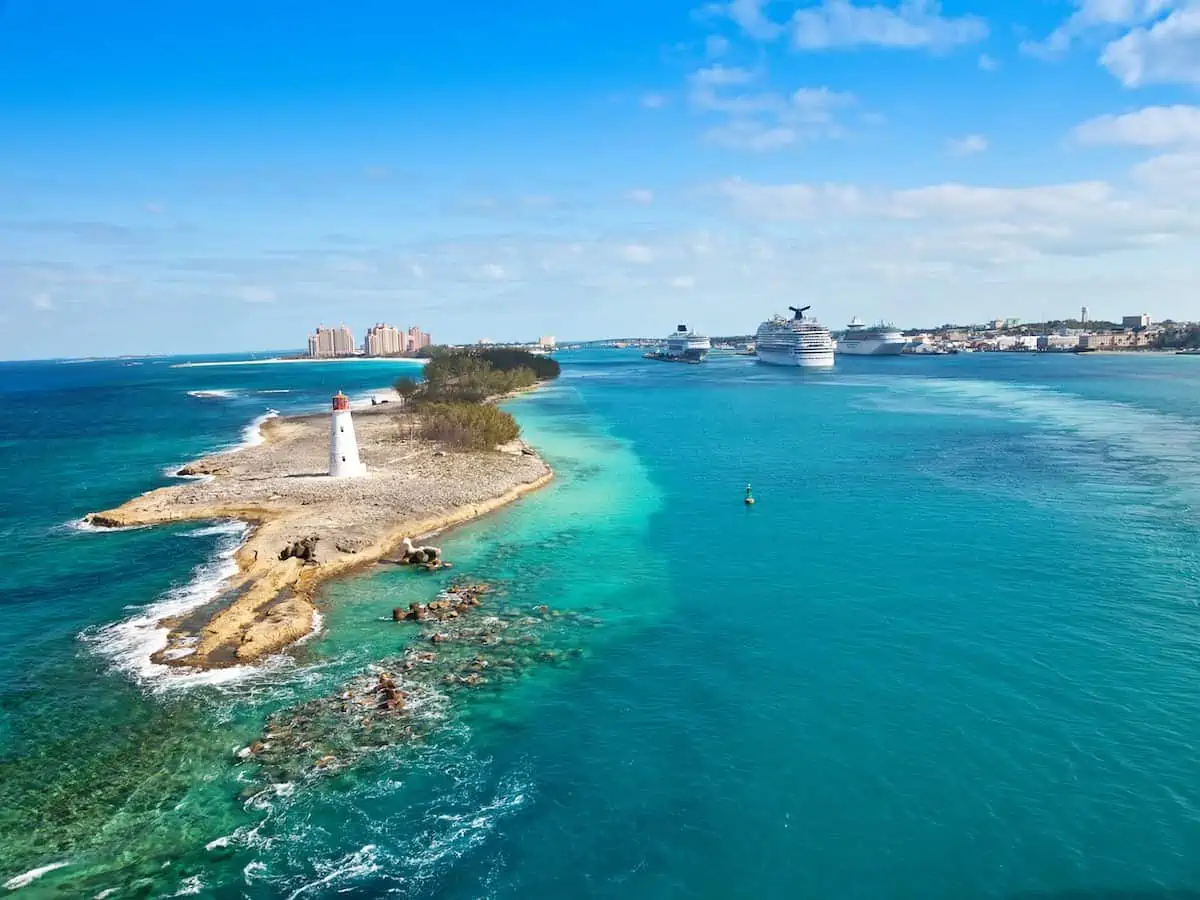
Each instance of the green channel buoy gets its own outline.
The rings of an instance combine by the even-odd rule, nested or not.
[[[744,501],[745,505],[750,506],[755,505],[755,499],[752,494],[751,485],[747,484],[746,488]]]

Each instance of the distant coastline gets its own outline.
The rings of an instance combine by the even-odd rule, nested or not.
[[[171,364],[171,368],[233,366],[308,363],[328,363],[369,362],[408,363],[423,365],[429,362],[428,358],[367,356],[358,355],[354,356],[313,358],[305,357],[279,357],[260,359],[202,361],[178,363]]]

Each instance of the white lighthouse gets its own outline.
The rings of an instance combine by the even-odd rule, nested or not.
[[[352,477],[364,475],[367,469],[360,459],[348,398],[339,391],[332,399],[331,433],[330,444],[330,476],[335,477]]]

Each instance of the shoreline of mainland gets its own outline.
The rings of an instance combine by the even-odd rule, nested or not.
[[[380,561],[396,551],[406,537],[413,539],[476,519],[550,483],[554,475],[549,465],[521,439],[489,452],[442,452],[437,445],[412,436],[409,417],[390,402],[354,409],[355,430],[366,475],[337,479],[328,476],[330,418],[328,412],[268,418],[259,426],[263,441],[202,457],[176,470],[187,483],[159,488],[112,509],[88,514],[83,520],[98,528],[148,526],[190,521],[237,520],[250,527],[234,556],[238,569],[214,599],[175,618],[160,620],[168,635],[166,643],[150,656],[153,663],[181,668],[205,670],[247,664],[283,650],[310,634],[317,619],[316,591],[326,581]],[[287,555],[297,542],[313,548],[309,560]]]

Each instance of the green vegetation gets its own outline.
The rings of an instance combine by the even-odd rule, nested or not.
[[[489,398],[532,387],[539,381],[557,377],[561,371],[557,361],[521,350],[504,349],[456,350],[431,346],[430,362],[425,366],[423,382],[415,382],[409,378],[401,378],[394,385],[397,392],[417,405],[432,403],[481,403]]]
[[[538,381],[531,370],[521,368],[498,370],[482,358],[469,354],[448,354],[433,358],[425,367],[425,380],[418,395],[422,402],[454,402],[481,403],[490,397],[529,387]]]
[[[557,361],[547,356],[536,355],[526,350],[502,348],[488,348],[474,351],[473,355],[485,361],[498,371],[512,371],[522,369],[529,369],[538,380],[548,380],[560,376],[561,366]]]
[[[394,382],[394,388],[403,400],[408,401],[420,390],[420,384],[415,379],[403,377]]]
[[[424,381],[417,382],[410,378],[401,378],[393,386],[420,418],[422,437],[442,444],[448,448],[464,450],[490,449],[499,444],[514,440],[519,434],[519,427],[512,416],[485,402],[489,399],[532,387],[539,381],[557,377],[561,369],[556,361],[524,351],[501,348],[454,350],[442,347],[429,347],[429,361],[424,370]]]
[[[458,450],[490,450],[499,445],[516,439],[520,432],[519,426],[511,415],[490,404],[459,403],[431,403],[421,408],[421,434],[424,439],[439,443],[448,448]]]

